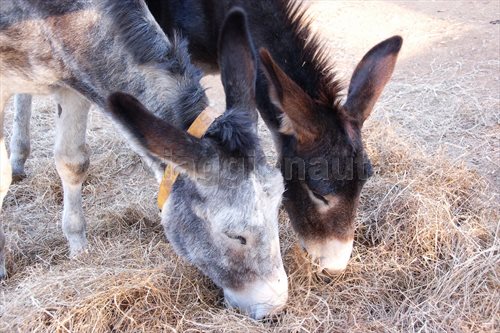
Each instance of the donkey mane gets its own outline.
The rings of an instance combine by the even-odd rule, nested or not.
[[[114,1],[106,0],[103,5],[104,11],[111,21],[117,31],[123,45],[132,55],[137,64],[154,64],[154,69],[159,71],[163,70],[167,71],[172,75],[177,75],[178,94],[177,99],[171,102],[174,110],[181,113],[182,127],[187,128],[199,114],[199,106],[205,98],[205,90],[198,84],[202,75],[202,71],[192,64],[188,51],[187,40],[179,35],[176,31],[170,39],[165,38],[164,33],[153,18],[144,2],[136,0],[126,0]],[[168,116],[161,114],[164,110],[160,110],[159,116],[164,120]]]
[[[337,107],[340,102],[339,98],[343,87],[340,81],[336,78],[336,74],[334,70],[334,65],[330,60],[330,51],[317,33],[313,33],[311,29],[311,18],[307,11],[309,7],[301,0],[275,0],[281,10],[284,17],[284,22],[280,22],[283,26],[283,31],[290,31],[294,46],[287,48],[289,56],[286,58],[291,70],[286,71],[309,95],[319,103],[330,108]]]
[[[145,17],[145,13],[150,13],[144,2],[136,0],[129,0],[111,1],[107,0],[104,4],[105,13],[109,16],[118,31],[124,45],[132,54],[135,60],[140,64],[145,64],[149,62],[153,62],[160,63],[173,74],[183,75],[194,72],[197,73],[197,78],[201,78],[201,72],[195,67],[191,63],[186,40],[176,32],[171,40],[165,38],[164,33],[151,15],[149,20]]]
[[[210,127],[205,136],[215,139],[222,147],[225,151],[231,155],[246,157],[251,157],[252,153],[259,149],[259,141],[257,135],[254,130],[254,121],[250,115],[242,112],[235,112],[232,110],[221,115]]]
[[[104,11],[109,17],[119,32],[123,43],[132,53],[135,60],[141,64],[153,61],[167,60],[167,54],[171,53],[172,48],[167,39],[162,38],[161,30],[154,23],[154,21],[145,19],[144,13],[148,11],[142,2],[135,0],[108,1],[103,4]]]

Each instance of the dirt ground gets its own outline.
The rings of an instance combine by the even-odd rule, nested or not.
[[[1,218],[7,238],[9,278],[0,284],[0,331],[160,331],[309,332],[356,331],[497,332],[500,328],[500,239],[499,235],[500,137],[500,1],[310,1],[315,28],[328,44],[339,75],[347,84],[353,68],[367,50],[378,42],[397,33],[405,39],[394,77],[385,90],[364,130],[366,144],[377,171],[365,188],[358,218],[359,229],[350,266],[345,273],[333,279],[319,278],[310,272],[306,258],[299,249],[285,213],[281,217],[282,251],[290,281],[290,306],[276,322],[255,322],[223,307],[219,290],[193,268],[175,255],[163,236],[155,203],[157,186],[140,161],[122,141],[106,118],[93,108],[88,129],[88,142],[92,151],[90,175],[83,191],[91,250],[88,256],[74,260],[68,260],[66,242],[60,228],[62,205],[61,186],[53,163],[54,105],[49,97],[36,97],[32,123],[32,155],[27,164],[28,178],[12,186],[5,200]],[[211,103],[223,110],[224,97],[218,76],[204,77]],[[266,149],[272,154],[272,144],[265,127],[260,126]],[[7,110],[6,131],[10,134],[13,111]],[[163,327],[153,320],[154,315],[161,319]]]

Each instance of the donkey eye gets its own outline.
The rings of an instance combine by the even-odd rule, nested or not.
[[[329,202],[328,201],[325,197],[315,192],[312,192],[313,196],[324,203],[324,204],[328,205]]]
[[[238,236],[234,236],[232,235],[226,234],[227,237],[232,239],[237,240],[241,243],[239,244],[246,245],[247,241],[245,237],[237,235]]]

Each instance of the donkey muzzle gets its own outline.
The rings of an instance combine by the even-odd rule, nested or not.
[[[244,313],[257,320],[261,319],[282,309],[286,304],[288,297],[288,280],[284,270],[280,270],[270,278],[265,278],[256,280],[237,290],[226,288],[224,290],[224,294],[226,301],[230,307],[238,308]]]
[[[352,252],[353,246],[353,239],[345,240],[341,240],[334,238],[324,240],[310,240],[312,241],[301,240],[302,246],[312,258],[313,262],[317,264],[320,271],[325,271],[331,275],[342,273],[346,268]]]

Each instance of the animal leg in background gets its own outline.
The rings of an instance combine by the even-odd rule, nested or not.
[[[74,91],[67,89],[60,89],[56,94],[56,99],[58,111],[56,117],[56,132],[55,149],[54,153],[57,171],[62,181],[64,196],[64,202],[62,226],[63,231],[69,243],[70,251],[70,256],[75,256],[86,249],[87,245],[85,230],[86,224],[83,212],[81,191],[82,183],[86,178],[89,165],[89,153],[85,143],[86,139],[86,130],[88,114],[90,106],[90,102]]]
[[[26,177],[25,168],[25,163],[30,153],[30,124],[32,100],[32,96],[28,94],[17,94],[15,97],[15,113],[12,132],[12,135],[10,143],[10,161],[12,168],[12,175],[13,181],[18,181]]]
[[[10,96],[7,94],[2,93],[1,85],[0,88],[0,214],[2,209],[3,200],[6,194],[11,183],[12,177],[12,171],[11,166],[9,162],[7,151],[5,143],[4,130],[4,120],[5,106]],[[5,254],[4,250],[5,246],[5,238],[1,221],[0,219],[0,279],[6,277],[5,260]]]

